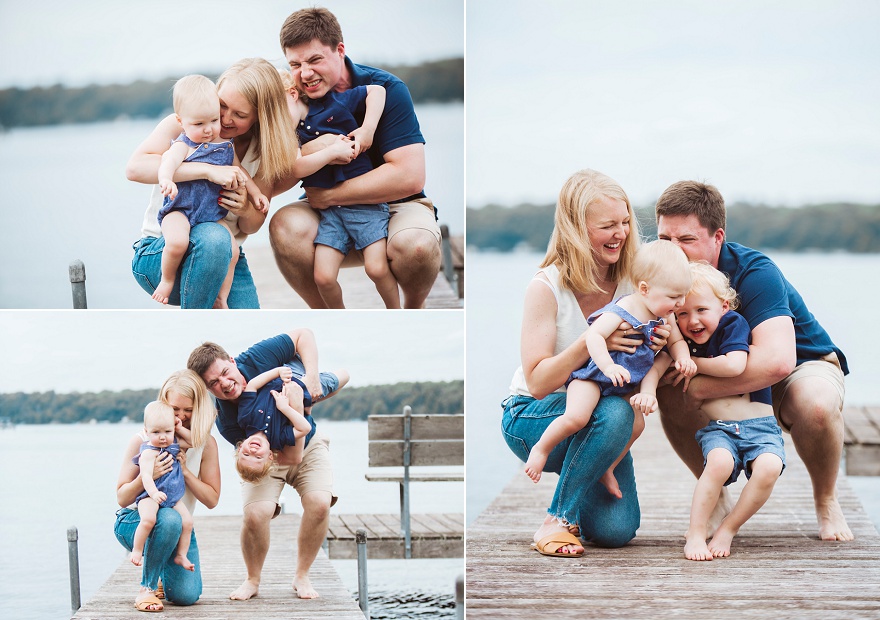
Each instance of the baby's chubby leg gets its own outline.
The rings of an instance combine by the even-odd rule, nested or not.
[[[156,523],[159,504],[151,498],[147,497],[138,502],[137,507],[140,520],[135,532],[132,545],[132,551],[129,558],[132,563],[137,566],[142,565],[143,552],[148,537]]]
[[[708,520],[717,502],[724,484],[730,476],[734,467],[734,457],[727,449],[719,447],[711,450],[707,456],[705,468],[697,483],[693,496],[689,527],[687,531],[684,552],[686,558],[692,560],[710,560],[714,557],[706,542],[708,527]]]
[[[543,433],[540,439],[530,451],[528,459],[526,463],[525,472],[534,482],[538,482],[547,460],[552,451],[561,441],[579,431],[587,425],[601,395],[599,385],[591,381],[575,380],[568,385],[566,397],[566,411],[550,423]]]
[[[233,282],[235,269],[240,253],[240,249],[238,244],[228,223],[224,220],[217,222],[224,226],[230,234],[231,240],[232,253],[226,277],[219,291],[213,307],[216,309],[228,309],[228,305],[227,301]]]
[[[161,228],[165,244],[162,254],[161,265],[161,279],[153,294],[152,298],[160,303],[166,304],[173,288],[177,270],[189,246],[190,225],[185,215],[178,211],[171,211],[162,219]]]
[[[191,514],[185,505],[180,500],[174,505],[174,510],[180,514],[182,527],[181,534],[175,555],[174,562],[187,570],[194,571],[194,564],[188,559],[187,554],[189,549],[191,534],[193,527],[193,520]]]
[[[604,474],[600,477],[599,482],[604,485],[611,495],[619,499],[623,497],[614,473],[615,469],[644,430],[646,425],[644,415],[639,411],[635,411],[635,415],[633,423],[633,430],[629,441],[619,456]]]

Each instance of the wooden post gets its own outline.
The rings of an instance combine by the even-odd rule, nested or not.
[[[456,620],[464,620],[465,614],[465,602],[464,579],[464,575],[461,574],[457,576],[455,583],[455,616]]]
[[[454,267],[448,226],[444,224],[440,226],[441,232],[442,265],[444,276],[449,283],[452,289],[458,291],[457,278]]]
[[[358,579],[358,599],[360,608],[364,615],[366,620],[370,620],[368,597],[367,572],[366,541],[366,529],[360,528],[356,532]]]
[[[403,465],[404,469],[402,487],[402,500],[401,523],[403,529],[405,546],[405,559],[411,559],[412,554],[411,537],[410,506],[410,489],[409,485],[410,481],[411,445],[411,426],[412,420],[411,416],[412,410],[410,406],[405,406],[403,411],[404,419],[404,428]]]
[[[71,615],[74,615],[81,607],[80,581],[78,555],[78,532],[76,527],[72,527],[67,530],[67,535],[69,555],[70,588],[71,602]]]
[[[69,278],[71,283],[73,299],[73,305],[74,309],[87,309],[85,282],[86,278],[84,263],[78,259],[71,262],[69,266]]]

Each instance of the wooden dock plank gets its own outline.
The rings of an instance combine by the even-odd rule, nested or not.
[[[264,620],[326,618],[364,620],[353,594],[346,589],[325,554],[320,552],[310,572],[312,583],[321,595],[318,600],[299,600],[292,590],[296,553],[296,533],[299,523],[298,515],[282,515],[272,521],[271,532],[272,542],[263,571],[259,596],[248,601],[232,601],[227,597],[245,578],[246,572],[239,544],[241,516],[195,516],[195,522],[202,568],[203,592],[199,602],[193,606],[181,607],[167,604],[162,617],[201,620],[226,620],[240,615]],[[84,604],[73,618],[95,620],[130,619],[139,616],[133,605],[142,570],[125,560],[90,601]]]
[[[329,556],[333,559],[353,559],[357,557],[355,537],[357,529],[363,528],[367,534],[367,557],[375,559],[392,559],[404,557],[404,539],[401,531],[399,514],[331,514],[330,523],[327,539]],[[439,513],[435,514],[413,513],[411,517],[412,558],[451,558],[464,556],[464,530],[463,513]]]
[[[551,615],[557,618],[627,618],[710,617],[714,619],[767,617],[839,619],[880,618],[880,537],[842,474],[838,484],[842,508],[857,539],[853,543],[823,542],[818,539],[810,482],[805,468],[786,435],[787,466],[766,506],[742,528],[733,542],[731,557],[696,563],[683,558],[683,543],[695,480],[667,443],[656,416],[648,417],[648,428],[633,448],[642,518],[637,538],[623,549],[607,550],[588,545],[583,559],[548,558],[528,549],[535,529],[545,514],[558,476],[548,475],[536,486],[524,474],[518,475],[467,530],[467,618],[518,618]],[[743,485],[742,479],[731,487],[736,498]]]
[[[308,306],[287,283],[278,268],[271,249],[268,245],[257,245],[245,248],[247,260],[257,289],[261,309],[307,309]],[[373,283],[367,276],[363,268],[353,268],[340,269],[339,281],[347,308],[358,309],[385,309],[384,304]],[[463,303],[440,271],[424,306],[429,309],[454,309],[463,307]]]

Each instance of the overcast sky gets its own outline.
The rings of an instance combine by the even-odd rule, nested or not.
[[[139,78],[158,79],[198,71],[219,73],[241,58],[259,56],[280,65],[284,64],[279,42],[279,30],[287,15],[300,8],[317,5],[331,9],[341,23],[347,53],[358,63],[403,64],[464,55],[463,0],[328,0],[319,3],[264,0],[245,2],[238,0],[155,0],[128,2],[93,0],[34,2],[0,0],[0,87],[60,84],[80,86],[91,83],[125,83]]]
[[[717,185],[728,201],[741,199],[791,205],[829,200],[880,201],[880,1],[803,2],[799,0],[746,0],[738,2],[648,1],[479,0],[467,2],[467,205],[553,203],[564,180],[578,168],[596,168],[618,180],[636,204],[652,204],[668,184],[692,177]]]
[[[233,312],[191,311],[6,311],[0,314],[0,393],[54,391],[59,392],[157,388],[174,371],[185,367],[190,350],[207,340],[215,341],[234,356],[260,340],[300,327],[308,327],[316,334],[321,369],[347,368],[351,375],[351,384],[357,386],[399,382],[460,380],[464,378],[464,314],[457,311],[392,312],[388,311],[247,311]]]

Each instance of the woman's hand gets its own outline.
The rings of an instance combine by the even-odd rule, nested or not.
[[[664,347],[665,347],[672,332],[671,328],[668,324],[657,325],[653,330],[653,334],[649,348],[655,352],[659,351]]]
[[[218,201],[218,205],[228,210],[232,213],[241,216],[242,212],[246,210],[248,206],[248,195],[245,187],[242,185],[235,189],[221,189]]]
[[[168,473],[172,470],[174,462],[174,457],[168,452],[164,452],[154,460],[153,479],[155,480]]]
[[[632,328],[630,324],[623,321],[620,325],[606,340],[607,347],[609,351],[620,351],[630,353],[634,353],[637,347],[641,345],[644,341],[640,331]]]

